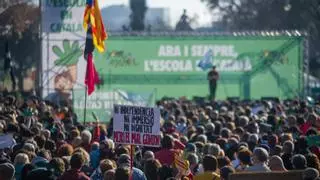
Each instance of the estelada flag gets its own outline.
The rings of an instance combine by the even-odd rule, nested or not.
[[[84,15],[84,20],[83,25],[85,30],[88,30],[89,27],[91,27],[92,33],[92,37],[94,46],[96,47],[99,52],[103,52],[105,51],[105,47],[104,42],[108,37],[107,33],[106,33],[101,14],[98,3],[98,0],[87,0],[86,7]]]
[[[189,163],[188,161],[183,159],[183,158],[179,153],[175,153],[174,158],[174,165],[179,171],[182,175],[187,175],[189,170]]]

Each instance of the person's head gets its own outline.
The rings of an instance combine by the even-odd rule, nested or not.
[[[143,154],[143,158],[145,161],[149,159],[154,159],[155,157],[154,153],[151,151],[147,151]]]
[[[220,171],[221,180],[227,180],[229,179],[229,175],[233,173],[235,173],[235,171],[232,167],[228,166],[225,166],[221,168]]]
[[[82,148],[79,148],[75,149],[74,153],[81,153],[84,159],[84,164],[87,164],[88,165],[90,161],[90,156],[86,150]]]
[[[56,152],[56,144],[53,140],[49,139],[47,140],[46,140],[44,148],[47,150],[51,151],[52,152]]]
[[[161,169],[161,164],[158,160],[154,159],[150,159],[146,161],[144,165],[144,172],[148,180],[149,179],[157,179],[157,174],[160,167]]]
[[[116,170],[115,175],[115,179],[113,180],[129,180],[130,171],[129,167],[118,167]]]
[[[206,132],[209,133],[213,133],[215,130],[215,125],[214,124],[210,122],[211,123],[207,123],[205,127],[206,127]]]
[[[58,158],[53,158],[49,163],[48,167],[49,167],[48,169],[52,170],[55,174],[59,176],[60,175],[62,175],[65,171],[66,169],[65,164],[63,160],[64,159]]]
[[[83,156],[84,155],[80,153],[76,153],[72,155],[70,161],[71,170],[72,169],[82,169],[80,168],[84,165],[85,159]]]
[[[214,64],[212,67],[212,70],[216,70],[216,66]],[[187,10],[183,11],[186,12],[186,11]]]
[[[279,156],[272,156],[269,161],[269,166],[272,171],[286,171],[285,166],[284,168],[284,164],[282,160]]]
[[[197,136],[196,141],[201,142],[205,144],[207,143],[207,136],[203,134]]]
[[[229,158],[226,156],[221,156],[217,158],[218,163],[218,167],[219,169],[225,166],[230,166],[231,162]]]
[[[0,164],[0,180],[12,180],[14,176],[15,172],[15,169],[13,165],[9,163],[2,163],[4,164]]]
[[[307,165],[307,163],[306,159],[303,155],[299,154],[297,154],[293,156],[292,159],[292,164],[294,169],[298,170],[302,170],[306,169]]]
[[[221,136],[224,138],[228,139],[230,137],[231,133],[231,131],[230,130],[226,128],[222,128],[221,132]]]
[[[14,160],[14,164],[17,165],[24,165],[30,163],[28,155],[24,153],[20,153],[16,155]]]
[[[62,144],[58,150],[58,153],[57,153],[59,157],[67,156],[71,156],[74,150],[72,146],[69,144],[63,144],[63,146]]]
[[[125,167],[123,166],[128,167],[130,166],[130,156],[127,154],[124,154],[120,155],[117,162],[119,168],[121,165],[121,167]]]
[[[42,134],[46,139],[50,139],[51,137],[51,132],[47,129],[46,129],[42,131]]]
[[[248,142],[251,143],[258,144],[259,138],[257,134],[251,134],[248,139]]]
[[[281,156],[283,149],[284,148],[280,145],[276,145],[273,150],[272,156],[273,155]]]
[[[106,171],[104,174],[104,180],[114,180],[115,178],[115,174],[116,170],[114,169],[113,169]]]
[[[302,176],[303,176],[303,180],[314,180],[319,177],[319,171],[316,169],[312,168],[309,168],[305,169]]]
[[[38,149],[43,149],[46,141],[46,138],[43,136],[36,136],[34,139],[37,144]]]
[[[90,144],[90,143],[92,139],[92,134],[89,132],[91,131],[85,130],[83,131],[82,131],[81,135],[81,139],[84,144]]]
[[[99,145],[101,145],[97,142],[93,142],[91,145],[91,151],[94,151],[99,150]]]
[[[43,149],[44,150],[40,150],[38,153],[38,156],[43,158],[49,161],[51,160],[51,156],[50,151]]]
[[[284,133],[281,137],[281,142],[283,143],[287,141],[289,141],[293,142],[293,138],[291,133]]]
[[[278,144],[278,136],[274,134],[270,135],[272,136],[268,136],[268,142],[269,146],[274,147]]]
[[[188,143],[185,148],[186,149],[184,149],[186,153],[196,153],[197,152],[197,148],[195,144],[191,143]],[[209,144],[211,143],[206,143]]]
[[[221,149],[219,145],[214,143],[215,144],[212,144],[209,148],[209,154],[214,155],[212,156],[218,157],[221,151]]]
[[[255,148],[253,152],[253,163],[256,164],[262,163],[266,163],[269,157],[269,153],[264,148],[258,147],[259,148]]]
[[[23,147],[24,150],[29,151],[27,152],[35,153],[35,145],[28,142],[29,143],[25,143]]]
[[[320,170],[320,162],[318,156],[312,153],[310,153],[306,155],[307,165],[309,167],[317,169],[319,172]]]
[[[244,148],[238,152],[238,159],[239,159],[241,164],[246,165],[250,165],[251,163],[251,159],[252,153],[249,149],[245,148]]]
[[[288,140],[284,142],[283,147],[283,153],[288,154],[292,154],[294,150],[294,143],[291,141]]]
[[[211,155],[206,155],[203,159],[203,165],[204,171],[209,171],[213,172],[217,170],[217,164],[218,166],[217,158],[215,156]]]
[[[116,167],[115,162],[112,161],[108,159],[105,159],[101,161],[99,166],[102,173],[103,174],[107,171],[112,169],[116,169]]]
[[[173,148],[174,144],[174,140],[171,136],[167,135],[164,135],[164,136],[161,141],[161,144],[162,148],[170,149]]]
[[[187,158],[188,162],[189,160],[190,166],[195,165],[197,165],[199,163],[199,159],[197,155],[198,154],[193,153],[189,153],[191,154],[188,154]]]

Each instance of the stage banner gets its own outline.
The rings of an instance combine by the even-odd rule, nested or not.
[[[303,37],[284,36],[274,37],[235,37],[231,36],[219,37],[206,37],[184,36],[180,37],[170,36],[160,36],[156,37],[142,36],[133,37],[129,36],[115,36],[111,33],[107,45],[106,53],[94,53],[95,65],[102,81],[99,91],[105,93],[115,89],[119,89],[129,92],[150,92],[156,89],[158,98],[167,97],[185,97],[189,98],[196,97],[206,97],[209,93],[207,75],[210,69],[200,69],[198,64],[208,52],[212,52],[212,64],[216,66],[220,76],[217,86],[216,100],[223,100],[229,97],[238,97],[242,99],[259,99],[263,97],[276,97],[280,99],[294,98],[302,95],[304,91],[303,68]],[[84,44],[83,40],[63,35],[63,39],[49,39],[44,46],[43,69],[43,96],[49,98],[62,94],[71,99],[72,90],[84,88],[84,82],[86,63],[82,55]]]
[[[133,145],[144,146],[159,147],[161,138],[160,125],[160,108],[146,107],[133,106],[121,105],[114,105],[113,118],[113,129],[114,133],[113,137],[115,143],[120,144],[128,144]]]

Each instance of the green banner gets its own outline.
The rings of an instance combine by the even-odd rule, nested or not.
[[[220,74],[220,79],[218,83],[217,95],[217,99],[224,99],[227,97],[239,97],[243,99],[256,99],[268,96],[268,97],[291,98],[299,96],[303,93],[303,76],[302,65],[303,59],[302,46],[303,38],[299,37],[220,37],[218,38],[208,37],[114,37],[111,37],[106,43],[108,51],[102,54],[95,53],[95,63],[99,73],[104,81],[104,87],[122,89],[129,91],[136,92],[142,91],[149,92],[156,89],[158,97],[168,96],[171,97],[181,97],[206,96],[209,94],[208,89],[208,83],[206,77],[208,72],[203,71],[197,67],[198,62],[203,58],[204,54],[211,49],[213,52],[213,62]]]

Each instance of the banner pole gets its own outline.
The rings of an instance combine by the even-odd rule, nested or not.
[[[130,147],[131,150],[130,155],[130,180],[133,180],[133,168],[134,154],[134,145],[131,144]]]
[[[84,124],[86,124],[86,117],[87,111],[86,113],[87,109],[87,85],[85,88],[85,101],[84,114]]]

